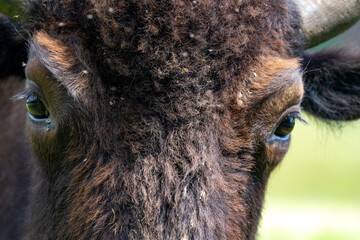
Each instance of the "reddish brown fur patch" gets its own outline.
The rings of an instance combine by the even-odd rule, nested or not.
[[[44,50],[47,50],[49,54],[57,64],[60,67],[68,70],[73,68],[77,63],[76,59],[72,52],[70,48],[66,46],[63,42],[57,39],[55,39],[51,37],[43,31],[40,31],[35,34],[33,38],[33,41],[37,41],[37,43],[44,47]]]
[[[259,66],[251,70],[249,76],[246,77],[247,86],[243,86],[243,81],[238,87],[238,94],[242,95],[246,99],[248,99],[245,106],[239,105],[238,107],[234,106],[234,108],[239,109],[244,108],[242,107],[250,108],[248,101],[255,104],[261,100],[261,98],[266,98],[271,95],[276,93],[285,88],[291,86],[294,82],[299,80],[300,74],[299,76],[300,66],[299,59],[295,58],[291,59],[276,57],[259,57]],[[293,75],[298,73],[298,76]]]
[[[36,48],[36,51],[34,51],[41,61],[53,75],[56,79],[62,83],[68,90],[71,95],[75,98],[85,100],[85,96],[89,84],[88,79],[90,72],[83,67],[81,65],[74,54],[74,52],[60,40],[53,38],[43,31],[39,31],[34,34],[33,42],[32,47]]]

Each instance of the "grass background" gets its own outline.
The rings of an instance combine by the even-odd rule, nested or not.
[[[360,240],[360,121],[350,122],[337,126],[329,126],[321,123],[308,115],[302,114],[309,123],[309,126],[298,122],[292,134],[292,142],[288,153],[279,167],[272,173],[267,190],[262,220],[257,239],[262,240]],[[334,39],[316,48],[319,49],[325,47],[339,49],[345,47],[351,51],[360,51],[360,22],[355,27],[345,34]]]

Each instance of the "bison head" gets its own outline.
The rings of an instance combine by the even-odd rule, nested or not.
[[[346,120],[358,118],[360,113],[360,61],[354,56],[344,56],[335,53],[310,56],[304,53],[303,47],[310,43],[325,31],[323,27],[309,27],[302,18],[308,13],[290,1],[226,1],[179,0],[167,1],[144,0],[114,1],[31,1],[27,4],[22,30],[28,41],[28,55],[25,91],[16,97],[26,99],[27,112],[27,127],[34,153],[34,164],[30,203],[28,209],[28,230],[24,236],[31,239],[254,239],[268,176],[287,151],[290,141],[290,133],[300,115],[301,106],[315,115],[325,119]],[[349,18],[341,18],[341,24],[358,15],[349,14]]]

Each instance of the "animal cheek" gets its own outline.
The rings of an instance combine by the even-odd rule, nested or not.
[[[41,165],[48,166],[50,166],[53,160],[52,155],[53,157],[54,151],[55,150],[51,149],[52,144],[52,139],[34,134],[30,134],[31,144],[34,151],[35,156],[36,156],[38,161],[40,161]]]
[[[37,159],[41,163],[39,164],[43,166],[47,169],[57,169],[63,161],[63,156],[66,149],[66,145],[68,141],[64,138],[64,134],[60,134],[64,131],[59,131],[58,126],[52,121],[48,123],[44,122],[36,122],[32,119],[28,119],[27,124],[27,129],[31,144]]]
[[[280,142],[274,141],[269,141],[266,145],[265,149],[265,153],[267,164],[269,167],[269,169],[267,170],[271,171],[279,164],[284,157],[287,152],[289,147],[290,141],[287,141],[279,143]]]

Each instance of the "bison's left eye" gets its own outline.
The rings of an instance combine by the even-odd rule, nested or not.
[[[43,103],[39,98],[39,97],[35,95],[31,95],[27,98],[26,102],[26,106],[27,110],[30,114],[32,116],[35,118],[39,119],[42,118],[47,118],[49,115],[49,113],[47,109]]]
[[[285,117],[278,126],[274,133],[276,136],[280,137],[284,137],[290,134],[293,129],[294,129],[295,125],[295,116],[289,115]]]
[[[294,128],[295,126],[295,120],[297,119],[301,121],[306,123],[306,121],[302,119],[299,112],[292,112],[283,117],[281,121],[277,126],[273,134],[275,137],[283,139],[287,139],[290,134]]]

